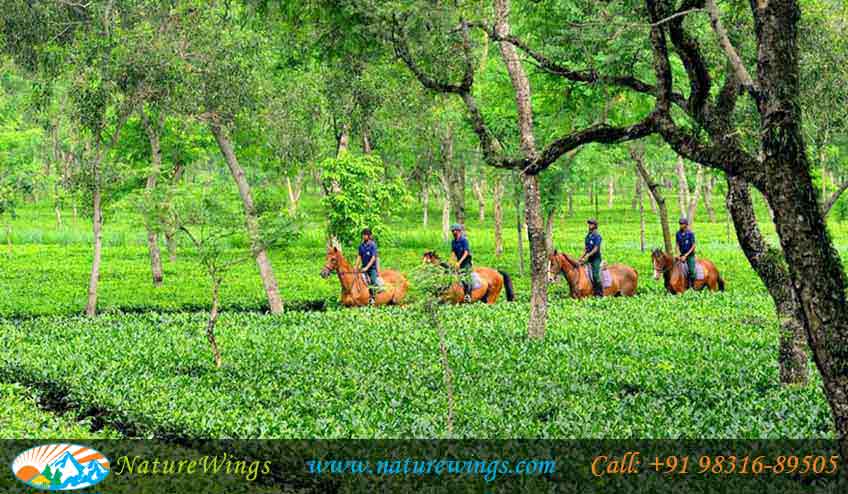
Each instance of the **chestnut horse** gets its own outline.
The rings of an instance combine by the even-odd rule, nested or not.
[[[654,270],[654,277],[657,281],[661,274],[664,278],[664,283],[667,290],[673,294],[680,294],[684,292],[688,289],[688,279],[685,277],[681,268],[681,262],[657,248],[652,251],[652,258]],[[695,280],[693,289],[700,290],[706,286],[712,291],[718,290],[725,291],[725,283],[714,264],[709,260],[701,258],[696,258],[696,263],[702,266],[704,271],[704,280]]]
[[[355,270],[345,259],[339,247],[332,246],[327,249],[326,262],[320,274],[323,278],[327,278],[331,273],[336,272],[342,286],[341,299],[341,304],[348,307],[369,305],[370,294],[361,270]],[[384,283],[384,287],[375,287],[374,305],[400,304],[405,297],[408,289],[408,281],[400,272],[393,270],[381,270],[377,273]]]
[[[505,287],[507,302],[515,299],[513,287],[510,276],[504,272],[485,267],[478,267],[473,269],[480,279],[481,286],[471,291],[471,302],[482,301],[490,305],[495,303],[499,297],[501,290]],[[448,287],[443,295],[444,301],[456,304],[464,302],[464,290],[461,283],[457,282]],[[453,268],[447,263],[442,261],[434,251],[428,251],[423,254],[423,261],[443,267],[447,271]]]
[[[569,285],[572,298],[579,298],[592,297],[594,293],[592,284],[586,272],[585,267],[576,260],[564,253],[555,251],[549,257],[549,282],[553,282],[560,273],[564,273]],[[638,281],[638,272],[633,268],[623,264],[614,264],[606,267],[611,277],[611,286],[604,288],[604,296],[632,296],[636,293]]]

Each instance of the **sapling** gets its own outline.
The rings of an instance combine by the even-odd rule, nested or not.
[[[437,331],[439,338],[439,348],[448,408],[447,412],[446,425],[448,435],[453,437],[453,420],[455,404],[453,389],[453,372],[449,362],[448,355],[445,330],[440,321],[440,307],[445,290],[452,284],[456,282],[456,277],[454,273],[440,266],[428,263],[424,263],[410,273],[410,279],[417,295],[412,299],[413,305],[418,307],[428,319],[431,327]]]
[[[166,208],[158,210],[162,213],[158,218],[162,229],[169,228],[178,232],[186,237],[209,278],[211,305],[205,333],[211,348],[215,365],[220,368],[222,364],[222,357],[215,335],[215,329],[220,309],[220,290],[233,266],[253,260],[252,251],[232,247],[234,238],[244,235],[244,213],[238,206],[234,197],[228,197],[220,192],[220,187],[213,186],[211,178],[200,184],[177,187],[172,192],[172,200]],[[265,248],[286,246],[297,236],[293,218],[269,211],[257,210],[266,238],[262,239]],[[157,211],[155,207],[147,211]]]

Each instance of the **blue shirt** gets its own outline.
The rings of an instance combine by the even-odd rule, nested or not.
[[[598,232],[594,231],[587,234],[585,238],[585,253],[588,253],[596,247],[598,247],[598,251],[594,254],[586,259],[590,260],[588,261],[601,260],[601,254],[600,247],[602,242],[602,238]]]
[[[458,262],[461,258],[465,251],[469,251],[468,252],[470,258],[471,253],[467,237],[463,234],[457,239],[453,239],[451,243],[452,252],[453,252]]]
[[[371,260],[372,258],[376,258],[378,252],[376,244],[373,240],[369,240],[369,241],[361,243],[359,247],[359,255],[362,261],[362,268],[365,268]],[[372,268],[377,269],[377,261],[372,265]]]
[[[687,253],[695,244],[695,236],[693,232],[689,230],[684,231],[678,231],[676,235],[676,241],[681,255]]]

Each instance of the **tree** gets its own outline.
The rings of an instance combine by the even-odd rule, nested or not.
[[[196,5],[192,2],[185,2],[174,15],[179,16],[172,32],[172,48],[183,62],[181,89],[184,112],[197,118],[206,125],[213,136],[236,184],[242,203],[251,252],[257,264],[272,314],[282,313],[283,305],[266,246],[263,242],[252,191],[247,175],[238,158],[233,133],[237,131],[240,118],[247,118],[255,112],[257,103],[258,74],[267,60],[263,48],[264,38],[258,30],[250,29],[248,13],[229,2],[201,2]]]
[[[222,356],[215,335],[215,329],[220,309],[220,290],[230,270],[238,264],[249,261],[252,256],[230,248],[230,240],[243,233],[244,229],[240,214],[236,206],[216,192],[216,185],[211,176],[206,178],[200,184],[175,187],[171,192],[172,200],[156,219],[161,223],[160,229],[166,224],[182,233],[189,241],[209,277],[211,306],[205,332],[217,368],[222,366]],[[267,211],[265,215],[260,215],[264,227],[263,232],[268,236],[262,241],[265,246],[285,247],[297,238],[299,230],[290,216]],[[156,208],[151,205],[148,210],[152,211]]]
[[[344,151],[339,158],[328,158],[321,163],[323,181],[338,184],[338,190],[327,194],[321,201],[328,219],[328,234],[345,243],[351,244],[356,242],[364,228],[370,228],[376,238],[388,238],[390,234],[384,219],[402,205],[405,192],[401,184],[394,180],[384,181],[384,165],[378,156],[373,154],[359,156]]]
[[[652,132],[652,115],[647,116],[634,124],[617,127],[604,124],[594,125],[556,137],[542,150],[537,149],[533,118],[530,81],[518,56],[515,37],[511,33],[508,0],[494,0],[494,22],[477,21],[469,22],[461,9],[444,14],[444,10],[428,15],[417,23],[414,34],[410,32],[409,18],[422,13],[405,9],[403,18],[396,14],[391,17],[389,26],[392,42],[398,56],[424,87],[436,92],[455,95],[463,101],[470,122],[479,139],[485,162],[493,167],[517,170],[523,186],[527,229],[531,253],[531,311],[527,334],[532,338],[543,338],[545,331],[547,316],[547,265],[548,261],[538,175],[566,153],[588,143],[595,142],[613,143],[640,138]],[[488,38],[499,43],[502,59],[511,82],[517,113],[518,148],[513,156],[508,155],[500,141],[492,132],[473,92],[477,64],[474,58],[470,31],[471,27],[482,29]],[[440,61],[445,67],[438,71],[430,61],[420,62],[413,56],[409,41],[413,37],[422,45],[449,42],[453,48],[442,49]],[[447,82],[449,75],[428,73],[428,68],[442,73],[452,70],[461,74],[459,83]],[[419,24],[428,26],[427,33],[434,32],[442,36],[434,42],[428,34],[422,34]]]

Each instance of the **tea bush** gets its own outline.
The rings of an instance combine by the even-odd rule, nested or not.
[[[225,367],[215,372],[202,336],[204,313],[107,314],[92,320],[81,317],[39,317],[0,326],[0,379],[59,387],[77,406],[106,409],[115,424],[131,424],[141,435],[243,438],[445,437],[446,402],[438,353],[438,338],[420,312],[409,308],[289,312],[280,316],[230,312],[221,316],[218,341],[225,356]],[[679,437],[831,437],[830,414],[818,382],[804,388],[779,386],[777,375],[777,333],[769,300],[757,294],[690,294],[674,298],[663,295],[584,301],[563,300],[552,305],[549,332],[544,342],[529,341],[525,335],[528,304],[444,308],[442,312],[453,370],[456,405],[454,431],[456,436],[498,438],[523,437],[570,438]]]

